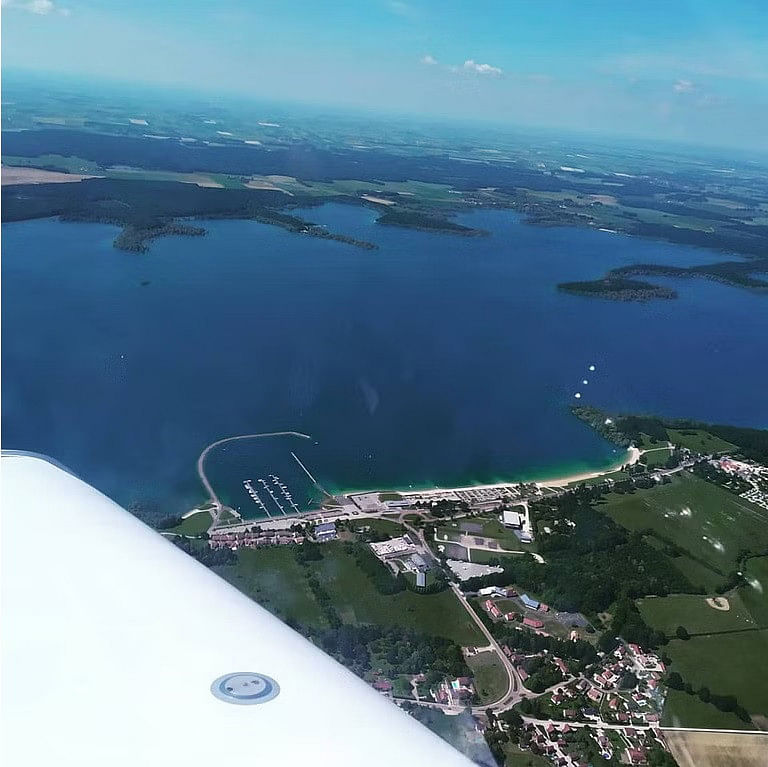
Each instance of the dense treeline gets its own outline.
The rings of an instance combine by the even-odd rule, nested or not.
[[[755,273],[768,271],[768,257],[756,255],[752,261],[730,261],[686,267],[652,264],[641,264],[629,265],[611,270],[608,274],[608,278],[619,277],[625,277],[629,275],[640,276],[687,277],[699,276],[739,287],[759,288],[763,289],[768,287],[768,282],[751,276]],[[716,235],[708,234],[709,238]]]
[[[651,628],[644,620],[632,599],[625,598],[618,601],[612,609],[612,617],[609,631],[602,635],[600,639],[600,648],[606,651],[614,649],[616,644],[615,636],[621,636],[628,642],[637,644],[646,648],[656,648],[666,643],[667,639],[664,634]]]
[[[375,669],[374,660],[383,659],[390,665],[392,674],[415,674],[427,671],[427,684],[434,684],[449,676],[472,676],[464,660],[460,646],[447,639],[396,626],[386,628],[373,625],[342,625],[312,633],[313,640],[324,650],[360,676]]]
[[[542,565],[529,556],[506,557],[499,560],[504,571],[464,581],[463,588],[468,591],[475,591],[487,585],[504,585],[514,583],[563,610],[593,614],[606,609],[618,599],[627,598],[632,599],[652,594],[664,596],[670,593],[696,593],[695,589],[685,577],[673,567],[665,555],[645,542],[641,533],[627,531],[591,505],[593,493],[588,487],[577,492],[533,505],[534,514],[540,519],[552,520],[553,535],[539,534],[539,549],[547,562]],[[565,524],[554,525],[554,521],[566,519],[575,523],[575,528]]]
[[[501,643],[520,653],[528,654],[546,651],[552,655],[574,661],[583,666],[593,663],[597,660],[597,652],[592,644],[584,640],[566,641],[555,637],[538,634],[525,630],[519,630],[498,622],[494,627],[494,636]],[[574,669],[580,667],[576,665]]]
[[[214,567],[235,564],[237,555],[228,548],[212,549],[206,544],[198,541],[193,541],[181,536],[175,536],[172,540],[175,545],[186,553],[193,557],[202,564],[208,567]]]
[[[237,214],[245,218],[271,208],[280,209],[291,203],[306,204],[309,200],[291,198],[273,190],[226,189],[208,188],[186,183],[93,178],[76,183],[5,186],[2,190],[2,217],[4,221],[20,220],[60,215],[71,219],[96,220],[123,225],[148,226],[156,223],[159,217],[186,217],[228,215]]]
[[[368,181],[418,181],[449,184],[461,189],[475,189],[488,186],[500,187],[503,192],[514,195],[519,187],[542,191],[557,191],[568,189],[585,194],[606,192],[600,179],[615,180],[610,175],[595,174],[593,183],[588,179],[573,180],[554,176],[516,165],[466,163],[444,156],[409,156],[371,149],[363,153],[338,147],[331,150],[300,144],[265,149],[221,138],[218,146],[184,143],[175,139],[163,140],[140,137],[117,136],[69,129],[45,129],[21,131],[2,131],[3,153],[8,156],[36,157],[49,154],[79,157],[98,163],[103,168],[120,165],[147,169],[183,172],[216,172],[242,175],[265,174],[289,175],[306,180],[329,181],[340,179]],[[639,195],[653,195],[659,188],[647,179],[625,180],[623,192]],[[668,184],[666,191],[674,191],[674,185]],[[681,183],[678,191],[686,191]]]
[[[745,457],[760,463],[768,464],[768,430],[715,424],[702,427],[714,435],[739,446],[741,452]]]
[[[741,454],[750,459],[762,463],[768,463],[768,430],[737,426],[700,422],[689,419],[668,419],[651,416],[621,415],[614,417],[609,424],[605,423],[607,414],[595,408],[580,406],[572,408],[573,413],[592,426],[607,438],[619,444],[626,444],[630,441],[639,441],[642,432],[659,441],[669,441],[668,429],[683,430],[703,430],[739,447]]]
[[[658,441],[665,442],[669,440],[669,435],[666,428],[661,420],[653,417],[630,415],[621,416],[615,420],[616,428],[632,440],[636,442],[640,441],[643,433]]]
[[[523,664],[530,677],[524,682],[528,688],[535,693],[541,693],[546,689],[564,680],[563,674],[548,659],[538,656],[526,660]]]
[[[663,239],[680,244],[692,245],[720,250],[727,252],[734,252],[757,257],[764,257],[768,255],[768,245],[764,236],[756,227],[754,235],[737,231],[730,227],[720,227],[715,232],[671,226],[659,223],[637,222],[631,231],[639,236]]]
[[[199,187],[193,184],[173,182],[143,181],[95,178],[76,183],[5,186],[2,191],[2,220],[9,221],[58,216],[64,220],[104,223],[125,227],[113,243],[120,249],[144,253],[148,240],[159,236],[177,234],[198,236],[206,233],[204,229],[173,220],[179,218],[225,218],[254,220],[311,236],[332,239],[367,249],[377,248],[374,244],[336,233],[280,210],[289,205],[313,205],[314,199],[294,196],[289,198],[281,192],[266,190]]]
[[[113,245],[118,249],[130,252],[147,252],[147,242],[153,239],[164,236],[203,236],[207,233],[205,229],[175,222],[165,222],[143,227],[138,227],[131,225],[125,227],[115,239]]]

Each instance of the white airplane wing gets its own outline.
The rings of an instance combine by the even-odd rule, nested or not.
[[[284,624],[90,486],[42,457],[8,452],[2,460],[2,763],[14,767],[45,765],[88,767],[155,765],[385,765],[470,765],[466,758]]]

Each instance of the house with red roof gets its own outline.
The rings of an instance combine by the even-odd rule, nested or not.
[[[594,702],[598,702],[602,699],[603,695],[601,691],[594,687],[587,692],[587,697]]]

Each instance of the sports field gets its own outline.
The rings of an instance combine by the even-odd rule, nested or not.
[[[600,508],[620,524],[631,530],[650,529],[667,538],[696,557],[710,563],[724,574],[736,567],[740,549],[759,551],[768,548],[768,513],[754,505],[718,486],[681,471],[671,483],[625,495],[610,494]]]
[[[674,595],[666,597],[650,597],[636,601],[644,619],[651,627],[664,633],[669,637],[674,636],[677,626],[683,626],[691,634],[707,634],[744,629],[755,628],[757,624],[739,595],[734,593],[726,596],[729,606],[727,611],[715,609],[707,603],[705,596],[693,595]]]

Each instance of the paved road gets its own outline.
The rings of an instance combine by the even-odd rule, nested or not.
[[[524,688],[515,668],[491,633],[471,606],[464,595],[456,584],[452,583],[451,588],[456,597],[486,638],[492,650],[496,653],[506,672],[508,679],[508,686],[503,696],[497,700],[481,706],[473,706],[473,713],[482,713],[489,708],[495,711],[502,711],[508,709],[525,696]],[[415,528],[405,520],[406,513],[414,512],[403,512],[398,521],[419,541],[420,554],[429,561],[439,562],[428,545],[423,530]]]
[[[546,726],[552,724],[558,727],[567,724],[571,727],[588,727],[598,729],[623,730],[628,727],[638,731],[650,730],[652,726],[658,728],[657,725],[616,724],[599,722],[590,722],[566,721],[547,719],[538,719],[524,715],[522,715],[523,721],[530,724]]]
[[[486,638],[503,665],[508,677],[508,686],[504,695],[497,700],[481,706],[473,707],[473,713],[481,713],[490,708],[497,712],[508,709],[525,696],[524,689],[521,681],[515,668],[491,633],[471,606],[466,598],[457,585],[452,583],[451,587],[458,600],[462,604]]]

